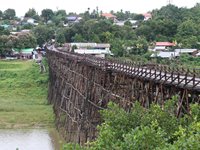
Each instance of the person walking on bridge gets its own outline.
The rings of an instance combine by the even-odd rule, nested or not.
[[[37,51],[38,55],[37,53],[37,58],[36,62],[39,64],[40,68],[40,73],[46,72],[46,69],[43,63],[42,62],[42,58],[43,58],[41,50],[41,48],[38,48]]]

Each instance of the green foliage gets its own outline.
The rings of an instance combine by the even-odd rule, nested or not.
[[[10,8],[6,10],[5,10],[3,14],[3,18],[6,19],[10,19],[8,20],[14,19],[14,18],[16,14],[14,9],[10,9]]]
[[[3,16],[3,13],[0,9],[0,20]]]
[[[66,11],[64,10],[58,10],[55,14],[56,16],[61,15],[63,18],[64,20],[66,16]]]
[[[8,35],[10,36],[4,35],[0,36],[0,55],[3,55],[10,54],[12,50],[12,48],[22,49],[25,48],[32,48],[36,47],[36,39],[33,35],[29,33],[24,33],[26,34],[22,33],[24,34],[19,34],[15,36],[13,35]]]
[[[3,35],[9,35],[10,34],[9,30],[5,29],[3,29],[5,28],[0,26],[0,36]]]
[[[199,67],[200,65],[200,58],[198,57],[194,57],[190,55],[186,54],[182,54],[179,58],[179,63],[180,65],[185,66],[188,68],[192,69],[196,67]]]
[[[113,103],[108,103],[108,109],[100,111],[105,122],[99,126],[99,134],[97,140],[91,143],[90,149],[96,150],[105,149],[111,149],[118,150],[125,149],[123,150],[136,149],[174,149],[199,149],[200,145],[198,141],[200,137],[200,124],[199,120],[200,110],[200,106],[196,104],[191,105],[192,110],[191,116],[186,115],[181,118],[177,118],[174,114],[176,110],[175,108],[176,102],[176,96],[173,99],[166,102],[164,108],[162,108],[156,104],[152,104],[150,108],[146,109],[140,106],[140,104],[136,102],[130,112],[127,112]]]
[[[33,17],[37,14],[35,9],[33,8],[31,9],[30,9],[25,13],[25,17]]]
[[[6,50],[8,47],[6,43],[7,43],[8,37],[9,36],[4,35],[2,36],[0,36],[0,55],[6,54]]]
[[[82,148],[80,145],[76,144],[68,143],[70,144],[67,144],[63,145],[62,150],[83,150],[86,148]]]
[[[60,44],[61,44],[65,43],[66,39],[65,41],[65,37],[62,31],[63,30],[61,30],[57,32],[56,37],[56,42]]]
[[[37,43],[36,45],[36,38],[31,34],[19,34],[17,38],[19,39],[17,44],[20,43],[22,43],[24,45],[24,48],[32,48],[36,47]],[[18,45],[18,48],[23,48],[23,47],[19,47]]]
[[[53,11],[50,9],[43,9],[41,15],[42,18],[43,16],[45,23],[47,23],[49,19],[50,21],[54,15]]]
[[[52,39],[53,38],[55,33],[54,28],[50,26],[40,25],[36,27],[33,29],[33,32],[37,40],[37,43],[41,46],[45,43]]]

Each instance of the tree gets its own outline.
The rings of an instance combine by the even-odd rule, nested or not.
[[[103,123],[98,127],[99,131],[97,139],[95,141],[91,142],[90,149],[95,150],[109,149],[118,150],[127,150],[131,149],[144,150],[172,150],[187,149],[191,150],[195,149],[196,150],[200,148],[200,142],[196,142],[200,140],[200,106],[197,104],[191,104],[191,112],[189,115],[185,114],[180,118],[176,118],[175,114],[177,99],[173,98],[170,100],[166,101],[165,105],[161,107],[156,104],[151,104],[150,108],[148,109],[143,108],[139,103],[140,102],[135,102],[131,110],[127,111],[120,107],[116,104],[111,102],[107,105],[108,109],[101,110],[100,112],[103,119]]]
[[[144,20],[144,16],[141,14],[137,14],[139,15],[135,15],[133,19],[136,20]]]
[[[146,53],[148,49],[148,43],[145,38],[139,37],[141,38],[139,38],[135,41],[133,43],[132,48],[133,46],[131,53],[132,54],[140,55]]]
[[[165,6],[161,8],[161,9],[156,12],[156,18],[154,19],[168,19],[172,20],[177,23],[182,21],[183,18],[182,17],[180,10],[177,6],[173,5],[170,4],[170,5]]]
[[[200,48],[198,42],[198,40],[196,36],[188,36],[182,39],[181,40],[180,42],[183,48]]]
[[[36,39],[33,35],[29,33],[24,33],[26,34],[20,34],[16,37],[18,37],[18,43],[20,43],[20,45],[24,45],[20,48],[32,48],[36,47],[37,43]]]
[[[41,46],[52,39],[53,37],[54,39],[55,34],[54,29],[55,28],[44,25],[40,25],[38,26],[33,29],[33,32],[37,40],[37,44],[40,46]]]
[[[73,37],[73,41],[76,42],[85,42],[84,37],[83,39],[82,35],[78,34],[74,34],[76,35]]]
[[[39,15],[37,14],[32,17],[32,18],[38,21],[41,19]]]
[[[58,10],[56,13],[55,11],[55,15],[52,17],[52,21],[58,26],[58,25],[62,26],[64,21],[66,20],[66,11],[64,10]]]
[[[3,13],[0,9],[0,20],[3,16]]]
[[[51,20],[54,15],[53,11],[50,9],[43,9],[41,15],[41,17],[43,17],[45,21],[46,24],[48,20]]]
[[[152,32],[152,30],[151,26],[150,26],[146,24],[142,24],[139,28],[136,29],[136,32],[137,36],[145,36],[148,41],[153,41],[155,38],[155,34],[156,33]]]
[[[66,43],[65,42],[65,37],[63,31],[64,30],[59,30],[56,34],[56,42],[60,44]]]
[[[6,10],[5,10],[3,14],[4,19],[9,19],[10,20],[14,19],[14,18],[16,14],[14,9],[10,9],[10,8]]]
[[[59,15],[63,17],[64,19],[66,16],[66,11],[64,10],[58,10],[55,14],[56,16],[60,16]]]
[[[6,43],[8,40],[8,36],[4,35],[0,36],[0,55],[5,55],[6,54],[6,50],[7,46],[6,48]]]
[[[0,26],[0,35],[9,35],[10,34],[9,30],[5,29],[3,29],[5,28]]]
[[[188,20],[184,22],[178,26],[178,33],[176,33],[180,36],[197,36],[200,32],[198,31],[200,31],[198,27],[195,22],[191,20]]]
[[[25,17],[32,17],[33,19],[33,16],[37,15],[35,9],[33,8],[31,9],[29,9],[28,12],[25,13]]]
[[[130,21],[127,21],[123,24],[131,27],[132,27],[132,25]]]

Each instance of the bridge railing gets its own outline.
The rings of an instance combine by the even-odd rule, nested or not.
[[[126,62],[122,62],[118,60],[106,59],[105,59],[94,57],[90,55],[86,55],[74,53],[63,51],[50,51],[49,49],[49,53],[53,53],[65,59],[71,60],[80,63],[80,62],[106,71],[119,72],[117,73],[125,74],[134,78],[136,77],[148,80],[152,80],[163,84],[168,84],[180,87],[181,88],[187,88],[191,90],[195,90],[200,91],[200,79],[195,68],[193,71],[184,69],[185,68],[172,68],[165,65],[165,66],[161,65],[136,63]]]

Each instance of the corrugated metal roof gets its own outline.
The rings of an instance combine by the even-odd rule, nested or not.
[[[70,43],[70,46],[75,46],[75,45],[80,48],[85,48],[89,47],[96,48],[110,48],[110,44],[106,43]]]
[[[184,53],[192,53],[198,50],[196,49],[175,49],[175,52]]]
[[[152,57],[156,57],[167,58],[171,58],[175,57],[180,56],[178,52],[157,52],[159,53],[155,53],[150,56]]]
[[[30,48],[20,49],[20,50],[16,48],[14,48],[13,51],[15,52],[19,52],[19,51],[24,54],[31,54],[34,49],[35,48]]]
[[[77,18],[77,16],[69,16],[65,18],[70,21],[75,21]]]
[[[112,55],[111,51],[109,50],[107,50],[103,49],[105,50],[97,49],[75,49],[74,51],[75,53],[84,54],[108,54]]]

